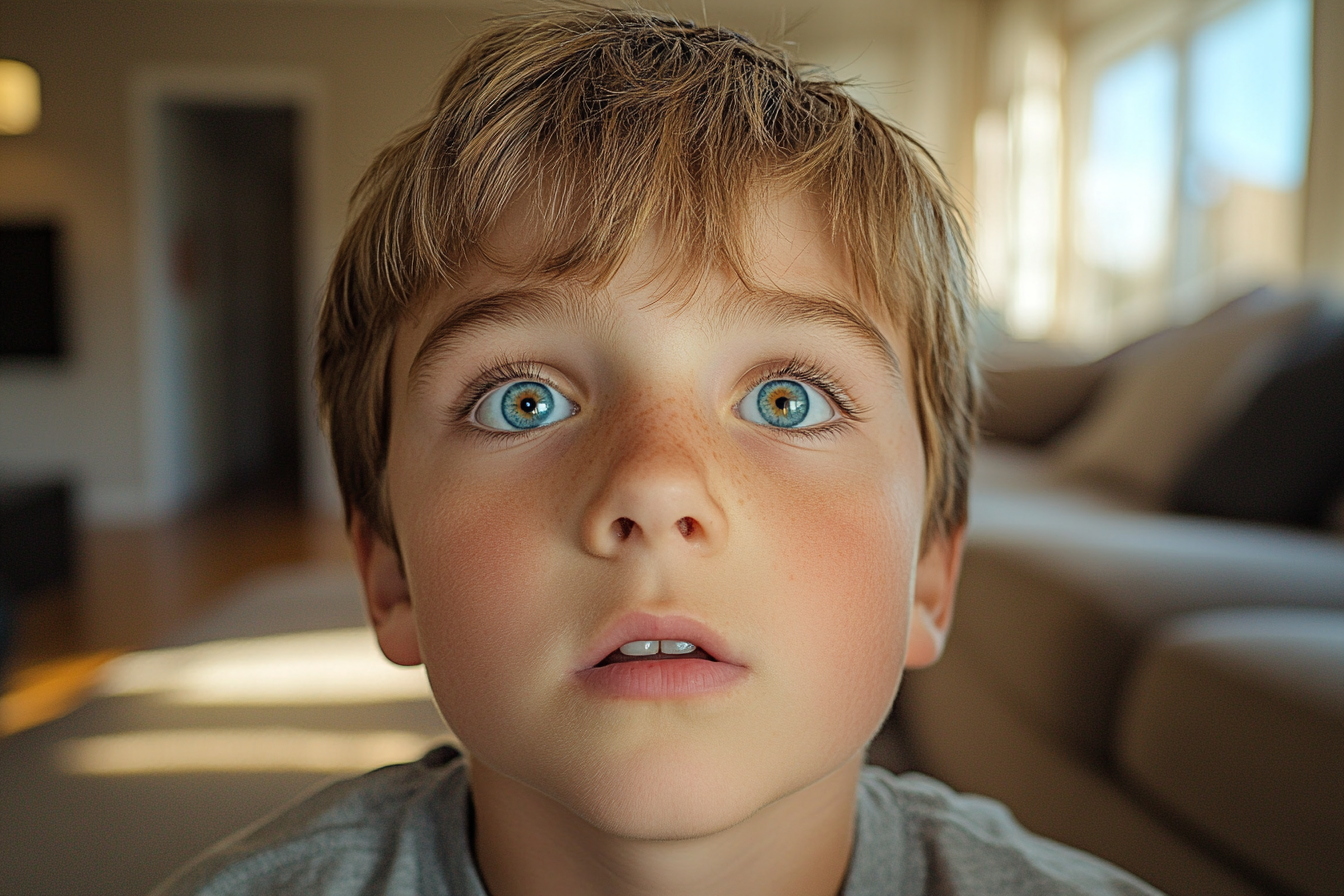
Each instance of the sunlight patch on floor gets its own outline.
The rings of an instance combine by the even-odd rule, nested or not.
[[[44,662],[20,671],[14,675],[11,687],[0,698],[0,736],[14,734],[60,717],[80,705],[101,679],[104,668],[122,653],[117,650],[105,650]]]
[[[211,642],[187,647],[142,651],[121,657],[107,667],[98,693],[103,696],[158,694],[169,703],[185,705],[336,705],[428,700],[432,698],[423,668],[392,665],[381,653],[369,629],[360,628],[290,634]]]
[[[100,776],[216,772],[300,772],[341,773],[360,772],[389,764],[415,761],[433,745],[448,741],[443,735],[432,736],[405,730],[339,731],[276,727],[272,728],[238,728],[153,730],[71,739],[59,744],[60,766],[69,774]]]

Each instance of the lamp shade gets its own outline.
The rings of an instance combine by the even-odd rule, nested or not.
[[[0,135],[14,135],[30,133],[37,125],[41,114],[40,81],[37,72],[30,66],[20,61],[9,59],[0,59]]]

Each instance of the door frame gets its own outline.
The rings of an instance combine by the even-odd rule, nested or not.
[[[296,357],[301,475],[305,505],[334,512],[340,503],[326,445],[319,427],[311,372],[315,361],[313,333],[328,261],[326,248],[331,242],[322,225],[333,217],[324,213],[321,198],[327,167],[323,150],[327,128],[325,92],[317,72],[302,68],[181,66],[144,68],[133,77],[131,93],[131,125],[137,284],[139,291],[142,423],[142,492],[140,517],[160,520],[183,510],[190,498],[176,432],[183,423],[181,409],[175,406],[173,380],[177,373],[170,344],[171,260],[163,171],[166,157],[163,111],[170,102],[223,106],[286,106],[295,111],[295,207]]]

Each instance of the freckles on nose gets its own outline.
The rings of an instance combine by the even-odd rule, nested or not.
[[[582,527],[585,549],[593,555],[615,559],[636,544],[648,547],[690,545],[712,552],[726,536],[726,518],[715,494],[714,437],[705,420],[672,396],[655,399],[648,392],[649,401],[635,411],[624,413],[618,408],[611,409],[615,424],[599,429],[601,450],[592,452],[595,458],[601,458],[603,468],[593,471],[594,494],[584,513]]]

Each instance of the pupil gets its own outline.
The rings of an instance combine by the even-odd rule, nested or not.
[[[787,410],[789,403],[788,399],[784,396],[781,396],[776,399],[775,404],[778,409],[783,410]]]
[[[528,396],[521,399],[519,403],[520,409],[526,413],[530,414],[535,412],[537,405],[536,398]]]

